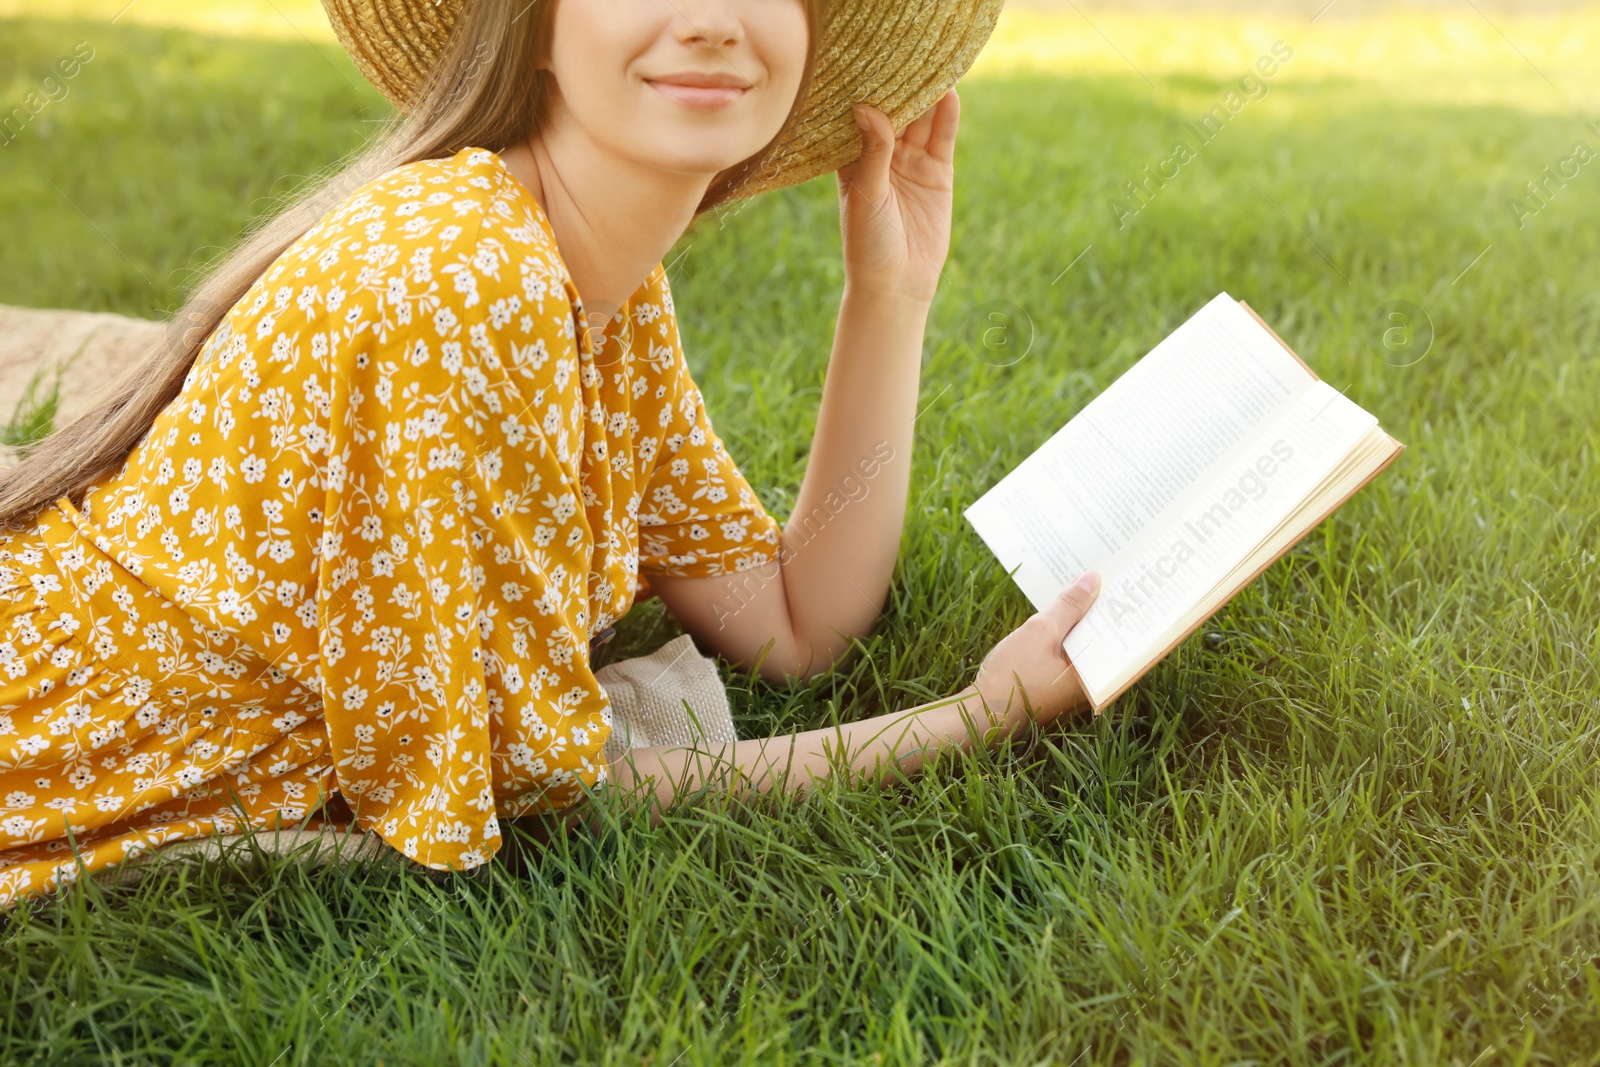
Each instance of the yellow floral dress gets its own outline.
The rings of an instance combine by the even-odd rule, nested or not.
[[[609,704],[589,665],[589,640],[648,594],[647,575],[715,576],[775,560],[780,532],[722,446],[686,367],[664,268],[659,265],[600,334],[584,336],[582,306],[541,208],[493,152],[470,147],[448,158],[408,164],[358,190],[274,261],[208,340],[181,390],[119,472],[41,515],[36,528],[0,541],[0,903],[50,888],[166,841],[308,820],[353,821],[429,868],[474,868],[498,850],[500,819],[567,806],[608,779],[602,748],[612,726]]]

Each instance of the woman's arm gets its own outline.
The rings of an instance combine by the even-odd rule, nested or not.
[[[806,677],[829,667],[848,646],[848,636],[870,633],[885,601],[902,534],[912,454],[912,433],[926,306],[888,295],[847,291],[843,302],[808,465],[793,511],[783,531],[779,561],[731,577],[685,578],[650,575],[651,586],[675,617],[704,646],[734,663],[761,664],[761,674],[774,682],[790,676]]]
[[[896,769],[909,776],[919,771],[926,753],[946,747],[970,748],[975,742],[1012,733],[1023,720],[1017,707],[988,705],[975,686],[968,686],[950,698],[834,727],[704,747],[664,746],[637,748],[611,768],[614,785],[626,793],[647,790],[654,796],[658,815],[676,796],[707,788],[736,795],[748,792],[798,791],[814,781],[830,777],[839,761],[854,775],[865,774],[865,784],[884,784]]]
[[[895,139],[887,116],[866,108],[863,156],[839,172],[846,283],[808,465],[776,562],[730,579],[651,577],[652,587],[688,631],[714,651],[735,663],[760,664],[764,678],[807,677],[828,668],[855,638],[871,632],[884,604],[901,540],[909,482],[915,410],[926,321],[949,246],[954,144],[959,123],[959,99],[953,90]]]
[[[736,794],[780,790],[795,792],[832,773],[840,758],[852,777],[864,773],[874,785],[885,780],[893,770],[915,775],[929,751],[997,742],[1031,722],[1040,726],[1087,704],[1080,679],[1062,647],[1067,635],[1092,605],[1099,591],[1099,577],[1091,573],[1080,578],[1043,611],[1035,614],[991,651],[972,683],[950,698],[836,727],[704,747],[662,746],[636,749],[611,767],[612,782],[625,792],[647,791],[653,797],[652,814],[655,819],[677,795],[707,788]]]

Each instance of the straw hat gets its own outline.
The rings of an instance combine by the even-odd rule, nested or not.
[[[861,151],[861,134],[854,121],[851,105],[863,101],[886,113],[898,132],[930,107],[964,75],[991,34],[1005,0],[830,0],[808,97],[782,132],[767,162],[740,185],[737,199],[800,183],[853,161]],[[432,68],[467,0],[322,0],[336,34],[366,78],[402,111]]]

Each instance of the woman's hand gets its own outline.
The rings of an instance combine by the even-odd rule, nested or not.
[[[858,104],[856,112],[864,143],[861,157],[838,170],[847,287],[931,304],[950,245],[954,179],[954,151],[960,115],[960,98],[954,88],[896,137],[890,118],[874,107]]]
[[[1003,714],[1006,725],[1018,728],[1029,719],[1027,705],[1033,706],[1033,719],[1039,726],[1087,704],[1080,680],[1062,646],[1067,635],[1083,617],[1096,598],[1101,584],[1097,575],[1089,571],[1064,590],[1045,610],[1036,613],[1000,642],[985,659],[973,684],[993,715]]]

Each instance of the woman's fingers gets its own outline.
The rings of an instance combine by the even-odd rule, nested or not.
[[[955,146],[960,119],[960,97],[953,87],[935,106],[929,134],[926,141],[926,149],[929,155],[943,163],[953,162]]]
[[[935,125],[937,114],[943,103],[942,97],[910,123],[900,135],[900,140],[904,145],[921,150],[926,148]]]
[[[888,175],[896,144],[891,123],[886,115],[869,105],[862,104],[855,107],[857,122],[862,134],[863,144],[861,155],[853,162],[840,170],[840,175],[865,194],[874,202],[881,200],[887,189]]]
[[[989,708],[1001,708],[1015,722],[1019,707],[1028,707],[1038,722],[1047,722],[1083,704],[1083,686],[1063,645],[1064,638],[1090,609],[1100,590],[1100,578],[1095,572],[1087,572],[993,648],[981,664],[974,685]]]
[[[1097,597],[1100,587],[1100,579],[1097,573],[1090,571],[1081,575],[1076,581],[1061,592],[1056,599],[1040,613],[1049,618],[1063,639],[1081,621]]]
[[[952,161],[956,132],[959,122],[959,96],[953,87],[909,125],[899,136],[902,144],[924,151],[942,162]]]

